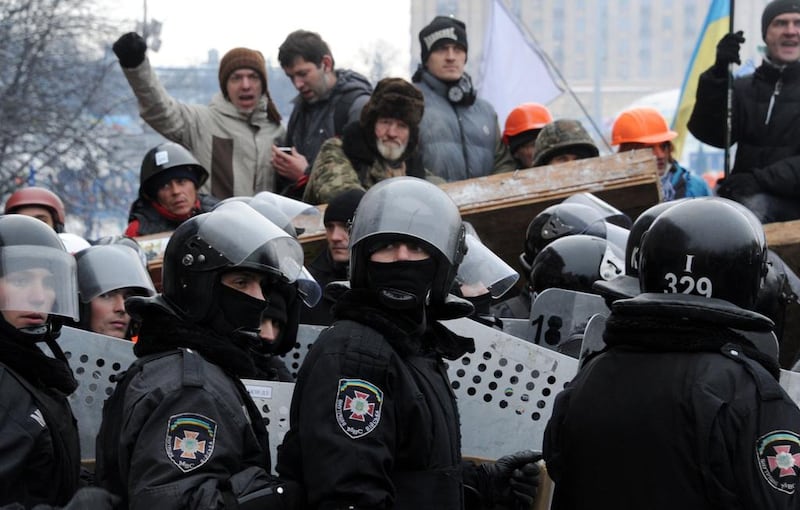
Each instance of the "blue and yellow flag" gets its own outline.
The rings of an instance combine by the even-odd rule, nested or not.
[[[673,142],[675,159],[680,159],[687,132],[687,124],[694,106],[699,76],[714,63],[716,56],[716,45],[723,36],[729,32],[730,22],[730,6],[731,0],[712,0],[706,19],[696,45],[682,85],[681,92],[673,124],[673,130],[677,131],[679,135]]]

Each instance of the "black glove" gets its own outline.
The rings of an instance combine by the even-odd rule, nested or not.
[[[482,475],[481,491],[488,506],[501,505],[508,508],[530,508],[535,498],[539,483],[539,466],[535,463],[543,457],[540,452],[526,450],[502,457],[493,463],[483,463],[478,467]]]
[[[83,487],[76,492],[66,506],[62,507],[62,510],[77,510],[88,509],[111,510],[121,503],[121,498],[112,494],[104,489],[97,487]]]
[[[144,60],[147,47],[145,39],[135,32],[130,32],[123,35],[113,44],[112,48],[115,54],[118,58],[121,66],[125,68],[133,68],[139,66]]]
[[[716,50],[716,57],[715,66],[726,69],[730,63],[741,64],[739,53],[741,44],[745,42],[742,30],[734,33],[728,33],[718,42]]]
[[[754,195],[762,191],[762,190],[754,174],[746,172],[738,172],[718,181],[716,188],[716,192],[717,196],[739,201],[744,198]]]

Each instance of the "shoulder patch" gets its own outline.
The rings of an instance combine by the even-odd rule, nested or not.
[[[336,420],[343,432],[353,439],[357,439],[368,434],[376,428],[380,422],[383,393],[378,387],[367,381],[359,379],[343,379],[339,379],[335,408]]]
[[[763,476],[773,489],[789,494],[794,494],[798,484],[798,472],[800,472],[800,436],[793,431],[780,430],[770,432],[759,438],[756,444],[756,458]]]
[[[179,469],[185,473],[196,469],[204,464],[210,459],[214,449],[217,429],[217,425],[215,421],[201,415],[192,413],[182,413],[169,418],[165,442],[165,448],[167,456]]]

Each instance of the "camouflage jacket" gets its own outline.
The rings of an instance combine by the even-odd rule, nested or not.
[[[302,200],[311,204],[327,203],[340,192],[353,188],[366,189],[387,178],[405,175],[428,179],[437,184],[445,182],[423,168],[420,156],[416,152],[404,159],[404,166],[394,169],[368,146],[364,139],[364,134],[359,123],[355,122],[345,127],[342,138],[330,138],[324,142],[314,163]]]

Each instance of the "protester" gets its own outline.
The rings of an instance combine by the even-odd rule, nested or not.
[[[331,138],[324,143],[315,162],[303,197],[304,201],[313,204],[326,203],[344,190],[356,188],[365,190],[385,178],[408,175],[416,177],[437,179],[423,168],[421,158],[416,151],[419,139],[419,125],[424,109],[422,93],[411,84],[400,78],[387,78],[380,81],[362,111],[360,120],[345,127],[341,138]]]
[[[421,64],[411,79],[424,94],[425,110],[420,127],[420,148],[424,167],[448,182],[515,170],[515,165],[508,148],[502,141],[496,112],[488,102],[479,98],[469,75],[465,70],[468,48],[466,25],[461,21],[451,17],[437,16],[419,32],[421,51]]]
[[[132,320],[125,308],[125,300],[133,295],[150,296],[155,295],[155,289],[149,275],[138,254],[131,248],[117,243],[99,246],[92,246],[81,251],[76,254],[79,293],[80,297],[80,319],[78,327],[85,330],[117,338],[129,340],[135,335],[138,323]]]
[[[56,233],[41,221],[22,215],[12,214],[0,218],[0,256],[3,262],[0,268],[0,417],[0,450],[2,454],[0,465],[0,505],[4,508],[35,508],[42,510],[63,506],[71,510],[79,508],[113,508],[113,497],[98,489],[80,489],[80,450],[77,426],[67,398],[78,386],[66,357],[56,341],[64,320],[78,320],[77,285],[74,259],[64,248]],[[52,355],[48,355],[38,346],[44,342]]]
[[[543,127],[553,121],[552,115],[546,106],[536,103],[523,103],[514,108],[507,117],[503,134],[503,143],[508,146],[518,168],[525,169],[533,167],[533,163],[535,155],[535,142]]]
[[[438,319],[465,316],[471,312],[471,305],[448,295],[465,250],[465,235],[458,209],[443,190],[424,180],[400,176],[379,183],[366,192],[357,210],[352,226],[350,290],[340,298],[334,309],[335,323],[321,334],[300,369],[290,412],[290,428],[278,453],[278,473],[306,485],[309,508],[412,508],[463,509],[466,498],[488,508],[495,504],[531,504],[538,484],[537,454],[521,451],[490,464],[462,464],[458,411],[442,358],[457,359],[474,343],[449,331]]]
[[[346,125],[358,120],[372,90],[369,79],[351,70],[335,68],[333,55],[328,45],[318,33],[305,30],[298,30],[289,34],[279,48],[278,59],[285,73],[299,93],[293,101],[294,105],[282,143],[292,151],[288,155],[276,147],[272,147],[272,163],[279,175],[277,191],[297,199],[301,198],[312,167],[324,142],[329,138],[341,136]]]
[[[47,189],[33,186],[19,189],[10,196],[5,205],[4,214],[21,214],[33,217],[46,223],[58,233],[64,233],[65,215],[65,208],[62,200],[54,193]]]
[[[570,119],[558,119],[545,126],[538,135],[534,147],[534,156],[533,167],[564,163],[580,159],[585,159],[599,156],[599,150],[588,133],[579,121]]]
[[[292,509],[302,493],[298,488],[271,475],[268,436],[261,414],[239,378],[257,374],[251,352],[260,352],[263,342],[258,331],[263,311],[269,306],[262,289],[271,287],[273,281],[293,282],[302,266],[302,249],[297,241],[243,203],[234,202],[183,222],[171,237],[164,254],[163,293],[154,297],[130,297],[125,304],[132,315],[143,322],[134,352],[138,358],[127,371],[104,406],[104,414],[97,441],[97,483],[121,497],[130,509],[239,508]]]
[[[219,65],[219,81],[221,92],[213,96],[209,105],[185,104],[170,96],[158,79],[146,55],[147,45],[145,39],[135,32],[123,34],[114,44],[113,50],[119,60],[123,72],[137,99],[141,116],[152,128],[168,139],[185,146],[211,175],[200,191],[221,199],[236,195],[251,196],[259,191],[275,189],[275,177],[268,150],[284,133],[279,113],[269,94],[264,56],[258,51],[246,48],[234,48],[223,55]]]
[[[197,161],[187,149],[175,143],[167,142],[150,149],[141,163],[139,193],[136,201],[132,204],[129,215],[129,224],[124,234],[133,237],[175,230],[185,220],[200,213],[209,211],[217,202],[216,198],[198,191],[207,180],[209,174]]]
[[[752,311],[766,270],[767,252],[764,235],[751,213],[737,204],[721,198],[685,200],[658,214],[642,240],[639,261],[640,296],[614,302],[603,335],[608,349],[589,360],[557,398],[543,438],[548,472],[555,483],[552,509],[796,508],[798,473],[794,458],[800,448],[800,410],[781,387],[771,320]],[[645,457],[656,460],[643,469],[632,469]],[[590,459],[603,459],[603,470]],[[620,469],[625,471],[624,482],[619,479]]]
[[[618,153],[641,149],[651,149],[657,160],[658,171],[661,178],[662,201],[668,201],[687,197],[710,196],[711,191],[703,178],[682,167],[672,156],[673,150],[672,140],[678,136],[677,132],[670,130],[664,117],[655,109],[646,107],[640,107],[623,111],[615,120],[612,129],[612,145],[619,145]]]
[[[738,201],[750,208],[763,223],[800,219],[800,147],[797,143],[800,132],[800,111],[796,107],[800,98],[800,2],[793,0],[772,0],[764,9],[761,20],[762,37],[766,45],[766,53],[763,63],[752,73],[734,80],[730,116],[730,144],[736,144],[736,153],[731,175],[719,183],[716,194]],[[715,63],[700,76],[694,109],[688,124],[689,130],[700,141],[716,147],[725,148],[728,107],[728,68],[731,63],[740,64],[739,47],[744,41],[743,32],[727,33],[718,43]]]

